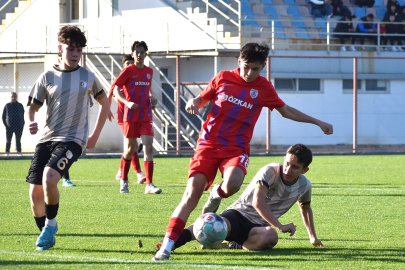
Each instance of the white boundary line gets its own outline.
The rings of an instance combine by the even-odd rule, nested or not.
[[[16,255],[20,256],[24,256],[28,257],[33,256],[46,258],[65,259],[69,259],[85,261],[99,261],[115,263],[140,264],[158,264],[175,265],[193,267],[212,269],[229,269],[264,270],[264,269],[271,270],[279,270],[281,269],[268,268],[250,267],[232,266],[218,265],[210,264],[184,263],[180,263],[168,261],[154,262],[150,261],[134,260],[130,260],[114,258],[106,258],[83,256],[57,255],[51,254],[46,254],[42,252],[32,253],[34,252],[15,252],[3,250],[0,250],[0,254]]]

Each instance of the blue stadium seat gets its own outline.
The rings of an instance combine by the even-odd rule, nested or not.
[[[273,4],[272,0],[261,0],[261,3],[268,4]]]
[[[292,5],[296,5],[295,0],[284,0],[284,2],[283,0],[284,4]]]
[[[377,7],[384,7],[384,5],[383,0],[375,0],[375,2],[374,6]]]
[[[326,29],[327,25],[326,26],[326,21],[322,18],[315,18],[315,26],[321,28]]]
[[[299,11],[298,6],[288,6],[287,10],[287,14],[295,16],[299,16],[300,15]]]
[[[402,0],[397,0],[402,8],[403,5],[404,7],[404,1]]]
[[[241,3],[250,3],[249,0],[240,0]]]
[[[308,35],[306,30],[302,28],[295,28],[296,37],[298,38],[305,39],[310,39],[310,37]]]
[[[327,37],[327,30],[325,29],[320,29],[319,35],[321,39],[326,39]]]
[[[241,7],[241,12],[242,14],[253,15],[253,12],[251,6],[248,4],[242,4]]]
[[[281,17],[271,17],[273,18],[269,19],[268,24],[270,26],[272,25],[272,21],[274,21],[274,26],[277,27],[281,28],[282,26],[280,20],[279,22],[280,18]]]
[[[277,16],[277,13],[274,7],[269,5],[266,5],[264,8],[264,13],[267,14],[275,16]]]
[[[366,14],[366,13],[364,9],[360,7],[355,7],[354,12],[354,13],[357,17],[361,18],[367,15]]]
[[[283,28],[277,27],[275,27],[274,36],[276,38],[286,38],[286,36],[285,36]]]
[[[381,7],[377,9],[376,12],[377,16],[383,18],[386,12],[387,11],[385,7]]]
[[[293,17],[292,20],[292,26],[297,27],[304,28],[306,28],[309,27],[305,25],[303,21],[303,17]]]
[[[246,15],[244,18],[244,20],[242,20],[242,24],[246,26],[260,26],[256,20],[256,18],[254,16],[250,15]]]

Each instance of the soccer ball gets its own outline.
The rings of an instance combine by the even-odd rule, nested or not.
[[[214,213],[206,213],[197,218],[193,226],[193,233],[197,241],[203,245],[208,247],[217,245],[221,243],[226,238],[228,229],[225,220],[220,216]]]

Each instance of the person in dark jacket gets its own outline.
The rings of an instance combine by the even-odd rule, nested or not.
[[[388,41],[390,42],[391,46],[392,47],[383,47],[382,51],[383,50],[386,51],[403,52],[402,45],[402,41],[400,36],[394,35],[400,33],[401,29],[400,30],[400,25],[396,23],[398,20],[396,16],[392,14],[391,14],[387,20],[383,22],[387,22],[385,25],[386,32],[387,36],[383,35],[381,39],[384,46],[388,45]],[[395,41],[397,41],[399,47],[395,47]]]
[[[393,10],[391,8],[391,6],[393,6],[396,8],[394,9],[396,13],[399,13],[401,11],[401,7],[400,3],[396,0],[388,0],[387,5],[387,11]]]
[[[352,45],[354,45],[358,37],[360,40],[361,45],[364,45],[365,39],[366,38],[373,40],[374,44],[376,45],[378,44],[377,40],[377,36],[376,34],[377,30],[375,24],[373,23],[374,15],[372,14],[368,14],[368,15],[359,19],[356,29],[356,32],[362,34],[360,35],[354,35],[352,38]],[[362,50],[366,50],[364,46],[362,46]],[[370,35],[365,35],[368,34]]]
[[[338,15],[339,16],[345,16],[345,14],[350,14],[351,16],[351,12],[349,8],[345,5],[344,4],[342,0],[332,0],[331,3],[333,14],[334,16]]]
[[[348,13],[346,13],[344,17],[341,18],[337,24],[335,30],[334,28],[334,33],[337,33],[333,36],[340,39],[340,44],[342,44],[341,51],[346,51],[345,43],[345,39],[350,39],[354,36],[353,35],[354,30],[352,20],[352,15]],[[349,48],[351,51],[355,51],[354,45]]]
[[[16,148],[19,156],[21,156],[21,138],[24,126],[24,108],[22,104],[17,101],[17,95],[15,92],[11,92],[11,102],[6,104],[3,110],[2,119],[4,124],[6,128],[6,156],[8,156],[10,152],[11,142],[13,134],[15,134]]]

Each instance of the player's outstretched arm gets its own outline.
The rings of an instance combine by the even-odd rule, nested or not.
[[[311,207],[308,205],[300,205],[300,211],[303,221],[304,224],[306,228],[310,239],[310,243],[314,246],[324,247],[321,241],[317,238],[314,225],[313,214]]]
[[[311,123],[316,125],[320,127],[324,133],[324,134],[328,135],[333,134],[333,126],[330,124],[317,119],[305,114],[298,110],[294,108],[287,105],[286,105],[281,108],[276,108],[277,111],[285,118],[286,118],[299,122]]]
[[[105,123],[107,118],[110,111],[110,107],[108,99],[105,93],[103,93],[96,97],[97,102],[100,104],[100,107],[95,127],[91,135],[89,136],[87,146],[86,148],[90,149],[94,148],[99,137],[102,129]]]
[[[280,231],[284,233],[290,233],[290,236],[294,235],[294,234],[296,230],[296,226],[292,223],[282,225],[270,210],[265,201],[268,189],[263,185],[258,184],[254,192],[253,202],[252,205],[262,218],[266,220],[267,222]]]
[[[35,123],[35,114],[39,109],[42,106],[32,103],[30,103],[29,107],[26,114],[28,120],[29,126],[29,130],[32,135],[36,134],[38,131],[38,125],[36,121]]]
[[[199,111],[199,109],[209,102],[209,100],[206,100],[201,97],[198,94],[198,96],[192,99],[189,99],[186,105],[185,110],[189,113],[195,115],[197,115]]]

